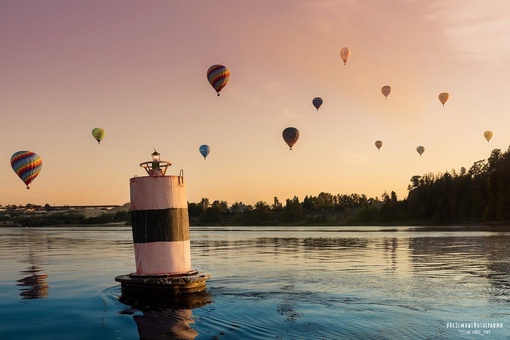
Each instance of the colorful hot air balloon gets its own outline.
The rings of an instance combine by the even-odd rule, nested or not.
[[[385,96],[386,100],[388,96],[391,92],[391,87],[387,85],[385,86],[383,86],[381,90],[382,94]]]
[[[417,151],[420,155],[420,158],[421,156],[425,150],[426,149],[422,146],[418,146],[416,149]]]
[[[377,147],[378,151],[382,146],[383,145],[382,141],[378,140],[375,142],[375,146]]]
[[[345,47],[341,49],[340,54],[341,57],[344,62],[344,65],[346,65],[346,63],[349,58],[351,54],[351,52],[349,48]]]
[[[315,98],[314,98],[312,102],[314,106],[317,110],[318,112],[318,110],[322,104],[323,102],[322,98],[318,97],[317,97]]]
[[[210,152],[210,147],[207,145],[201,145],[199,148],[199,150],[201,154],[204,158],[204,161]]]
[[[105,133],[103,129],[101,128],[94,128],[92,131],[92,135],[96,140],[98,143],[99,144],[104,137]]]
[[[220,95],[220,91],[226,86],[229,80],[230,75],[230,71],[226,67],[222,65],[217,64],[210,67],[207,72],[207,76],[208,80],[211,85],[216,91],[218,96]]]
[[[10,162],[12,167],[15,172],[25,184],[29,190],[29,184],[37,177],[41,170],[42,166],[42,160],[38,155],[33,152],[29,151],[18,151],[12,155]]]
[[[449,94],[445,92],[441,93],[440,93],[438,97],[440,101],[443,105],[444,107],[444,105],[448,99],[449,98]]]
[[[488,142],[489,142],[493,135],[494,134],[490,131],[485,131],[484,134],[484,136],[487,141]]]
[[[284,129],[282,134],[283,136],[284,141],[286,142],[290,149],[291,151],[293,146],[296,143],[299,138],[299,130],[293,127],[289,127]]]

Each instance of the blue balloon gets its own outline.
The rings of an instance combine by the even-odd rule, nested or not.
[[[323,102],[322,98],[318,97],[315,97],[312,102],[314,106],[317,110],[319,109]]]
[[[199,150],[201,154],[204,158],[204,161],[210,152],[210,147],[207,145],[201,145],[199,148]]]

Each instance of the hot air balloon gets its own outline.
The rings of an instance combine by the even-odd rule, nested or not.
[[[322,98],[318,97],[317,97],[315,98],[314,98],[312,102],[314,106],[317,110],[318,112],[318,110],[322,104],[323,102]]]
[[[12,155],[10,162],[12,167],[15,172],[25,184],[29,190],[29,184],[37,177],[41,170],[42,166],[42,160],[38,155],[33,152],[29,151],[18,151]]]
[[[230,75],[230,71],[226,67],[222,65],[217,64],[210,67],[207,72],[207,76],[208,80],[211,85],[216,91],[218,96],[220,95],[220,91],[226,86],[229,80]]]
[[[375,146],[377,147],[378,151],[382,146],[383,145],[382,141],[378,140],[375,142]]]
[[[484,136],[487,141],[488,142],[489,142],[493,135],[494,134],[490,131],[485,131],[484,134]]]
[[[426,149],[422,146],[418,146],[416,149],[417,151],[420,155],[420,158],[421,156],[425,150]]]
[[[92,135],[97,141],[99,145],[101,141],[104,137],[105,133],[103,129],[101,128],[94,128],[92,131]]]
[[[210,152],[210,147],[207,145],[201,145],[199,148],[199,150],[201,154],[204,158],[204,161]]]
[[[344,65],[346,65],[346,63],[349,58],[351,54],[351,52],[349,48],[345,47],[341,49],[340,54],[341,57],[344,62]]]
[[[387,100],[387,96],[390,94],[391,90],[391,87],[387,85],[385,86],[383,86],[381,90],[382,93],[385,97]]]
[[[444,107],[444,105],[448,99],[449,98],[449,94],[445,92],[441,93],[440,93],[438,97],[440,101],[443,105]]]
[[[296,143],[299,138],[299,130],[293,127],[289,127],[284,129],[282,134],[283,136],[284,141],[286,142],[290,149],[291,151],[293,146]]]

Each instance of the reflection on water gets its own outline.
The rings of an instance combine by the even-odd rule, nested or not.
[[[26,276],[21,279],[17,280],[17,286],[21,286],[19,295],[24,299],[37,299],[46,297],[48,294],[48,284],[46,280],[49,276],[44,274],[39,274],[41,271],[40,267],[33,265],[27,270],[21,272],[23,275],[30,274],[29,276]]]
[[[464,285],[469,286],[475,281],[485,282],[488,284],[475,287],[479,294],[488,294],[492,298],[498,299],[505,296],[510,296],[510,250],[508,236],[500,235],[491,235],[482,238],[476,237],[450,238],[429,238],[423,237],[410,239],[411,258],[415,275],[438,280],[444,279],[449,285],[451,281],[458,286]]]
[[[49,286],[47,281],[48,275],[43,273],[42,264],[44,261],[44,252],[41,251],[40,244],[40,236],[44,234],[34,231],[26,234],[27,239],[25,240],[26,246],[25,251],[16,253],[17,256],[21,256],[23,262],[29,264],[28,269],[21,270],[20,275],[24,276],[20,279],[16,280],[16,286],[20,287],[19,290],[19,295],[24,299],[38,299],[48,297]],[[15,246],[16,242],[9,244],[10,247]]]
[[[194,322],[192,309],[196,308],[200,308],[208,304],[212,303],[212,296],[206,292],[185,295],[161,296],[157,298],[122,294],[118,300],[133,308],[142,312],[142,315],[133,315],[133,318],[136,323],[138,332],[140,339],[194,339],[199,333],[191,327]],[[126,309],[119,312],[121,314],[134,314],[133,309]]]

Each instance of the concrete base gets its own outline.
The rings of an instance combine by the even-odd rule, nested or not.
[[[202,273],[197,271],[193,271],[186,274],[176,275],[146,276],[148,275],[125,274],[115,277],[115,281],[120,282],[121,284],[122,293],[128,295],[148,295],[146,296],[166,294],[174,295],[196,293],[204,291],[206,288],[206,280],[212,276],[208,273]]]

